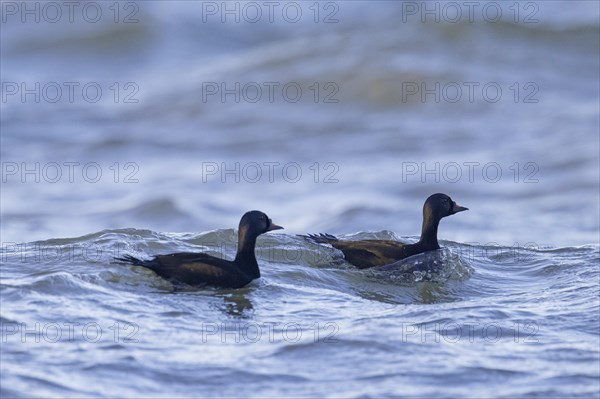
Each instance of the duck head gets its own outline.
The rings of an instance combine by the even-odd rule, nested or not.
[[[260,211],[254,210],[255,211],[250,211],[244,214],[240,221],[239,226],[239,231],[246,233],[243,235],[256,237],[266,232],[274,230],[282,229],[284,228],[273,223],[271,219],[264,213]]]
[[[459,205],[451,199],[448,195],[441,193],[436,193],[427,198],[424,205],[423,210],[424,217],[427,216],[439,221],[441,218],[455,214],[464,211],[468,210],[468,208]]]

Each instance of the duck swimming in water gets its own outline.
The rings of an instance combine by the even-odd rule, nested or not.
[[[239,223],[237,255],[233,261],[223,259],[203,253],[176,253],[156,256],[149,260],[141,260],[129,255],[114,259],[119,263],[125,263],[145,267],[155,272],[160,276],[171,281],[183,283],[194,286],[203,285],[209,285],[227,288],[240,288],[261,276],[255,253],[256,240],[258,236],[269,231],[281,229],[284,228],[273,223],[265,213],[258,211],[250,211],[243,215]]]
[[[440,248],[437,238],[438,225],[442,218],[464,211],[469,209],[456,204],[447,194],[437,193],[428,197],[423,206],[423,222],[420,240],[413,244],[405,244],[391,240],[369,240],[347,241],[339,240],[334,236],[329,234],[305,235],[301,236],[313,242],[329,244],[342,251],[346,260],[361,269],[387,265],[411,256]]]

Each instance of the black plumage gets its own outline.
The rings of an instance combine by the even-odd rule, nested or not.
[[[265,213],[258,211],[250,211],[243,215],[240,221],[238,235],[238,247],[236,256],[233,261],[223,259],[203,253],[176,253],[156,256],[149,260],[141,260],[129,255],[114,259],[115,261],[145,267],[152,270],[162,277],[175,282],[180,282],[194,286],[207,285],[229,288],[240,288],[261,276],[255,253],[255,246],[257,237],[266,232],[284,228],[274,224]]]
[[[439,249],[437,234],[439,222],[443,218],[469,209],[456,204],[448,195],[437,193],[427,198],[423,207],[423,222],[420,240],[413,244],[405,244],[391,240],[366,240],[348,241],[340,240],[329,234],[314,234],[301,236],[316,243],[326,243],[342,251],[346,260],[361,269],[387,265],[408,257],[428,251]]]

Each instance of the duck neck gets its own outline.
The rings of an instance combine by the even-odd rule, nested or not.
[[[428,250],[436,249],[440,248],[438,243],[437,236],[439,221],[440,220],[435,218],[428,212],[424,212],[422,230],[419,242],[422,246]]]
[[[240,229],[238,237],[238,247],[235,262],[243,266],[244,271],[251,274],[256,277],[261,276],[255,254],[256,237],[248,233],[247,229]]]

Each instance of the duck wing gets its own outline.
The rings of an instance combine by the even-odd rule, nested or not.
[[[342,251],[346,260],[361,269],[386,265],[392,263],[409,256],[411,245],[404,244],[396,241],[388,240],[370,240],[348,241],[338,241],[329,242],[333,247]]]
[[[249,283],[253,278],[242,272],[239,267],[234,262],[203,253],[175,253],[164,255],[158,255],[150,260],[145,261],[129,256],[116,259],[119,261],[145,267],[154,271],[161,277],[190,285],[204,285],[206,284],[229,288],[239,288]]]
[[[387,265],[408,257],[425,251],[426,249],[420,243],[410,244],[405,244],[397,241],[389,240],[358,240],[354,241],[348,240],[340,240],[335,236],[328,234],[309,234],[300,236],[315,243],[324,244],[328,244],[337,249],[343,252],[345,258],[348,262],[361,269]]]

